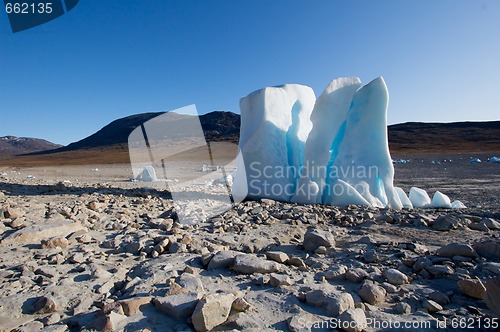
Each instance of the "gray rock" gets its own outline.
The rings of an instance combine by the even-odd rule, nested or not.
[[[395,311],[399,314],[410,314],[411,312],[411,307],[408,303],[404,302],[399,302],[393,307]]]
[[[61,221],[54,223],[49,223],[30,225],[15,232],[9,235],[0,242],[3,244],[16,243],[39,243],[43,240],[54,237],[65,237],[70,234],[79,230],[84,229],[84,227],[79,223],[71,221]]]
[[[450,266],[446,265],[434,265],[425,269],[431,274],[434,275],[450,275],[454,273],[455,271]]]
[[[407,275],[406,275],[398,270],[394,269],[390,268],[392,269],[388,269],[383,272],[383,276],[387,279],[388,282],[394,285],[401,285],[409,283],[409,279],[408,279]]]
[[[233,294],[211,294],[203,297],[197,304],[192,316],[192,322],[196,331],[208,331],[225,322],[229,315],[232,304],[235,298]]]
[[[345,279],[345,275],[347,271],[347,269],[346,267],[342,265],[338,265],[331,268],[327,271],[324,273],[325,279],[330,280],[340,280]]]
[[[460,223],[460,220],[455,217],[451,215],[447,215],[445,216],[441,216],[436,219],[432,224],[432,228],[439,231],[448,231],[452,229],[456,229]]]
[[[413,265],[413,269],[417,272],[419,272],[425,269],[432,267],[433,265],[432,261],[427,258],[423,257],[421,257],[417,259]]]
[[[271,273],[270,276],[269,284],[273,287],[284,286],[289,286],[293,285],[293,280],[288,276],[283,274]]]
[[[328,314],[334,317],[338,316],[348,309],[354,309],[354,300],[351,294],[344,292],[341,293],[337,293],[329,294],[326,300],[327,306],[326,310]]]
[[[242,312],[237,312],[229,317],[223,325],[223,326],[228,328],[235,329],[238,331],[260,331],[264,329],[264,324],[261,319],[256,318],[246,313]]]
[[[500,229],[500,223],[495,220],[491,218],[485,218],[480,221],[485,225],[491,230],[496,230]]]
[[[208,264],[208,270],[211,270],[223,268],[229,268],[233,267],[236,255],[241,254],[239,253],[234,251],[230,251],[228,250],[226,251],[220,251],[215,254],[212,258]]]
[[[305,298],[307,303],[314,306],[320,307],[324,306],[327,302],[327,294],[321,289],[316,289],[318,290],[314,290],[307,292]]]
[[[450,304],[451,301],[450,300],[448,296],[438,291],[435,291],[429,294],[429,299],[433,300],[434,301],[443,306],[444,305]]]
[[[322,321],[321,318],[310,313],[300,310],[299,312],[292,315],[287,321],[290,332],[309,332],[312,330],[308,327]]]
[[[363,301],[368,303],[372,305],[375,305],[380,304],[385,302],[386,290],[382,287],[373,283],[366,282],[361,288],[358,292],[358,294]]]
[[[443,307],[434,301],[426,299],[422,302],[423,307],[432,313],[437,312],[443,310]]]
[[[478,299],[482,299],[485,297],[486,289],[484,285],[478,280],[474,279],[467,279],[463,280],[458,280],[457,284],[461,292],[465,295]]]
[[[482,257],[492,260],[500,260],[500,240],[486,240],[488,241],[478,242],[473,244],[472,246],[477,253]]]
[[[322,230],[315,228],[309,228],[306,232],[304,236],[303,246],[305,250],[310,251],[315,251],[319,246],[323,246],[327,248],[334,247],[335,245],[335,239],[332,233]]]
[[[477,253],[476,252],[470,245],[459,243],[451,243],[438,249],[436,253],[438,256],[447,257],[460,256],[474,258],[478,257]]]
[[[178,320],[183,320],[187,318],[192,315],[198,302],[201,297],[199,293],[192,292],[184,294],[172,295],[164,297],[158,297],[153,299],[153,303],[154,303],[157,310],[174,318]]]
[[[484,299],[489,309],[493,311],[496,314],[500,316],[500,276],[489,278],[486,283],[486,291]]]
[[[178,278],[177,282],[180,286],[191,291],[199,292],[203,292],[204,288],[201,279],[189,273],[184,273]]]
[[[284,264],[289,258],[289,257],[286,253],[277,251],[269,251],[271,252],[267,252],[266,255],[267,259],[274,261],[278,263]]]
[[[30,305],[28,309],[28,312],[32,314],[43,314],[52,313],[58,311],[57,305],[53,298],[47,296],[43,296],[38,298]]]
[[[360,332],[367,328],[367,321],[366,316],[363,310],[359,308],[354,309],[350,309],[344,312],[338,317],[339,321],[340,327],[343,331],[352,332]]]
[[[244,274],[261,273],[268,273],[277,272],[280,270],[280,266],[278,263],[264,260],[253,255],[247,254],[240,254],[235,257],[234,264],[234,271]]]
[[[361,282],[370,275],[363,269],[359,268],[352,268],[354,269],[349,269],[345,274],[346,279],[347,279],[352,282],[357,283]]]

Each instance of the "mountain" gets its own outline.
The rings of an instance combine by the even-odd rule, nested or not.
[[[500,152],[500,121],[490,121],[488,122],[464,122],[442,123],[425,123],[411,122],[400,124],[392,125],[388,127],[388,137],[391,152],[423,153],[448,151],[447,152]]]
[[[81,140],[59,148],[49,151],[42,152],[42,154],[89,149],[102,148],[120,145],[127,145],[129,134],[137,127],[151,119],[165,113],[163,112],[158,112],[154,113],[147,113],[134,115],[119,119],[112,122],[95,133]],[[200,116],[200,122],[206,138],[209,140],[227,140],[237,143],[239,134],[240,124],[240,115],[230,112],[215,111]]]
[[[16,155],[55,149],[63,146],[42,139],[25,137],[5,136],[0,138],[0,156],[12,156]]]
[[[427,123],[410,122],[388,126],[388,133],[390,150],[392,154],[448,153],[500,152],[500,121],[485,122]],[[30,165],[51,164],[49,165],[71,164],[128,163],[129,159],[127,143],[129,134],[137,127],[143,123],[163,113],[141,113],[113,121],[94,134],[77,142],[72,143],[64,147],[53,146],[36,150],[25,150],[26,152],[37,151],[24,156],[1,161],[5,164],[19,165],[21,164]],[[240,115],[230,112],[216,111],[200,116],[200,121],[206,137],[209,141],[229,141],[237,144],[240,130]]]

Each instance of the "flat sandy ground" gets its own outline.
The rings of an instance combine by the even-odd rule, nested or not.
[[[450,214],[453,218],[475,222],[487,218],[500,221],[500,164],[487,162],[494,154],[453,154],[393,155],[394,160],[405,159],[408,163],[395,163],[395,184],[408,192],[412,185],[424,189],[431,195],[438,190],[468,206],[467,210],[421,209],[398,211],[357,207],[341,209],[278,203],[243,202],[220,217],[190,228],[172,226],[172,204],[162,182],[155,190],[144,188],[144,183],[130,181],[132,170],[130,164],[32,167],[0,167],[0,207],[20,210],[19,215],[2,219],[0,253],[0,331],[21,328],[34,331],[51,325],[78,330],[102,329],[102,320],[116,330],[134,331],[143,328],[160,331],[189,331],[194,328],[190,319],[175,320],[161,311],[161,300],[199,283],[187,284],[178,277],[192,272],[202,285],[202,294],[225,292],[245,299],[252,306],[244,314],[238,314],[224,323],[227,328],[266,330],[294,330],[290,317],[303,315],[309,319],[327,319],[329,313],[303,299],[307,292],[315,289],[350,292],[367,317],[398,320],[441,320],[445,317],[490,319],[494,315],[483,301],[465,296],[457,289],[457,279],[478,277],[485,281],[500,270],[498,258],[444,262],[434,254],[438,248],[453,242],[469,244],[490,239],[498,241],[499,230],[472,230],[462,225],[455,230],[442,232],[431,228],[430,223],[440,217]],[[286,282],[279,286],[259,285],[259,274],[246,275],[226,269],[210,271],[199,261],[204,254],[230,250],[240,254],[259,253],[260,257],[270,249],[283,252],[307,264],[302,267],[287,262],[280,273],[291,278],[291,286]],[[383,283],[382,271],[389,267],[398,268],[410,276],[411,282],[387,293],[385,301],[374,306],[364,303],[356,296],[361,284],[357,282],[324,280],[322,276],[340,265],[372,271],[369,279]],[[307,253],[301,246],[307,227],[329,230],[337,238],[335,248],[325,253]],[[402,265],[427,256],[435,265],[448,264],[461,273],[443,277],[424,275]],[[116,303],[128,298],[141,298],[154,297],[154,304],[129,317],[119,310],[115,316],[103,309],[104,304]],[[452,301],[435,314],[422,307],[423,300],[435,290],[450,297]],[[50,296],[58,307],[48,312],[32,312],[33,301],[40,296]],[[53,234],[15,239],[16,234],[31,227],[55,226]],[[68,238],[68,247],[42,248],[41,243],[53,236]],[[151,251],[145,250],[166,237],[169,243],[166,253],[151,257]],[[395,313],[394,305],[403,301],[412,307],[409,313]],[[83,227],[66,232],[56,225],[69,221]],[[362,257],[371,250],[379,254],[381,260],[370,262]],[[181,174],[205,174],[192,165]],[[412,249],[414,242],[426,246],[427,253]],[[429,227],[411,224],[417,220],[429,221]],[[480,158],[482,163],[470,163],[471,157]]]

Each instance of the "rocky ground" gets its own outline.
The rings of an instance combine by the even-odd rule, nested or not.
[[[445,165],[442,157],[427,156],[396,166],[397,183],[407,190],[412,184],[430,190],[440,190],[465,203],[470,208],[461,210],[419,209],[397,211],[356,206],[337,207],[283,203],[269,200],[243,202],[221,215],[194,226],[176,224],[172,202],[164,192],[137,188],[126,180],[130,173],[126,166],[19,169],[0,169],[0,331],[138,331],[281,330],[285,331],[332,330],[360,331],[399,330],[486,330],[500,326],[500,224],[498,164],[471,165],[465,155]]]

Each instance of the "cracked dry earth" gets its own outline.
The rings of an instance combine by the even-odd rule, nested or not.
[[[361,331],[398,330],[478,331],[492,329],[499,323],[500,305],[500,223],[498,165],[471,165],[464,155],[451,164],[429,165],[436,156],[425,156],[425,160],[396,166],[396,183],[407,190],[412,184],[431,191],[440,190],[470,207],[462,210],[418,209],[398,211],[357,206],[337,207],[283,203],[265,199],[241,203],[219,216],[194,226],[176,224],[172,201],[161,191],[134,188],[134,184],[126,181],[130,174],[126,165],[90,167],[11,169],[0,170],[0,331],[213,331],[231,330],[254,331],[325,331],[332,330]]]

